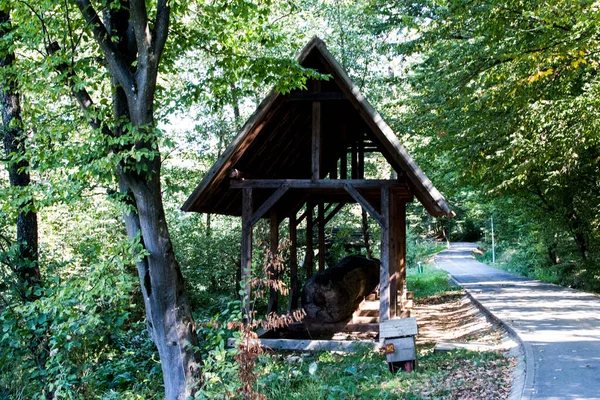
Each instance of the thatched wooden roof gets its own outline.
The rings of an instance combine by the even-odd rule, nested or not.
[[[318,92],[311,90],[297,90],[285,95],[272,91],[263,101],[227,149],[205,176],[183,206],[181,210],[241,216],[242,193],[240,189],[230,187],[232,169],[241,171],[247,176],[263,179],[311,180],[311,150],[312,106],[313,100],[321,101],[321,179],[328,178],[328,172],[335,168],[341,157],[345,158],[348,146],[359,138],[373,150],[381,153],[398,174],[398,180],[393,181],[395,185],[405,185],[410,193],[414,194],[430,213],[435,216],[452,215],[443,197],[399,142],[396,135],[369,103],[339,64],[328,51],[324,42],[315,36],[298,56],[298,62],[303,66],[331,75],[331,79],[307,87],[320,87]],[[338,190],[303,189],[297,186],[287,191],[276,206],[280,215],[288,214],[305,201],[312,198],[328,202],[354,201],[342,187]],[[375,203],[380,197],[377,182],[373,181],[372,188],[363,188],[365,196]],[[259,196],[264,200],[273,192],[274,188],[265,188]]]

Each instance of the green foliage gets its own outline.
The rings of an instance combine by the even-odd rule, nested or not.
[[[508,365],[508,361],[501,355],[493,353],[480,353],[461,351],[442,354],[433,352],[429,349],[423,347],[419,352],[419,368],[416,373],[391,375],[381,355],[369,350],[352,354],[342,354],[322,353],[314,355],[301,355],[293,362],[287,362],[280,359],[278,355],[268,355],[263,357],[260,364],[261,378],[258,383],[259,392],[263,394],[269,399],[300,399],[313,398],[336,399],[385,399],[408,398],[413,399],[446,397],[461,386],[468,391],[469,384],[465,376],[454,381],[453,387],[449,386],[447,380],[452,371],[470,364],[482,368],[494,365]]]
[[[19,304],[4,296],[5,306],[1,311],[2,335],[0,342],[0,382],[6,383],[18,379],[26,389],[24,394],[31,398],[43,398],[44,394],[53,393],[56,398],[75,398],[86,397],[92,393],[134,387],[143,388],[157,384],[161,377],[160,366],[152,360],[153,346],[147,335],[143,333],[143,324],[131,319],[139,305],[134,302],[137,278],[127,271],[127,264],[130,259],[131,245],[123,244],[110,249],[114,254],[106,253],[107,259],[89,263],[83,268],[71,262],[65,263],[53,272],[54,279],[47,281],[40,298],[36,301]],[[14,371],[21,371],[17,377]]]
[[[456,290],[456,286],[451,285],[449,282],[447,273],[438,269],[432,264],[425,264],[423,267],[423,272],[419,273],[418,268],[409,268],[407,271],[407,289],[413,292],[415,298],[424,298],[454,291]]]

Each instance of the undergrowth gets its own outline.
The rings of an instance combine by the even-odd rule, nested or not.
[[[502,398],[501,394],[509,392],[509,380],[506,373],[510,367],[510,361],[499,354],[458,351],[447,353],[433,353],[432,347],[420,347],[419,352],[419,366],[415,373],[399,373],[394,375],[389,372],[383,356],[368,350],[352,354],[338,354],[330,353],[290,355],[264,354],[259,361],[260,377],[258,381],[258,390],[271,400],[304,399],[397,399],[463,398],[466,394],[480,398]],[[494,375],[490,376],[489,371],[493,371]]]
[[[418,268],[407,268],[407,290],[414,292],[414,298],[423,298],[437,295],[448,292],[455,291],[456,287],[449,283],[447,273],[441,270],[435,268],[436,267],[432,264],[423,265],[423,272],[419,273]]]

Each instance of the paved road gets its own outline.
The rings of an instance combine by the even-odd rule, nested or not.
[[[527,367],[523,399],[600,399],[600,297],[574,290],[532,280],[501,271],[474,260],[470,253],[476,246],[470,243],[453,243],[449,249],[440,253],[436,258],[437,265],[451,274],[469,293],[495,316],[514,330],[523,342],[527,359]]]

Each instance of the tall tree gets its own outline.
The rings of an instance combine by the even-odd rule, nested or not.
[[[139,235],[144,251],[138,255],[137,267],[145,304],[148,329],[160,355],[167,399],[184,399],[193,394],[200,379],[200,357],[195,348],[198,344],[197,336],[182,275],[172,247],[161,196],[161,160],[154,109],[158,70],[169,30],[170,8],[166,0],[157,0],[154,10],[149,10],[144,0],[125,0],[100,3],[105,18],[101,19],[94,5],[90,0],[76,0],[77,6],[90,29],[108,68],[113,88],[113,112],[117,124],[111,127],[93,115],[93,103],[88,95],[74,86],[74,95],[89,116],[91,124],[115,140],[110,150],[120,158],[116,171],[121,192],[133,206],[125,218],[128,235],[134,241]]]
[[[25,300],[32,300],[40,295],[35,289],[42,282],[38,262],[38,227],[37,216],[31,193],[28,192],[31,180],[28,157],[26,146],[26,132],[23,127],[18,77],[14,68],[15,59],[14,48],[10,39],[12,29],[9,9],[0,10],[0,105],[2,116],[1,134],[3,142],[10,184],[14,191],[15,196],[14,203],[17,207],[16,230],[16,242],[13,246],[13,251],[8,262],[13,270],[17,277],[19,294]]]
[[[598,71],[596,34],[600,14],[595,2],[529,1],[492,0],[476,4],[449,0],[416,2],[402,1],[385,4],[376,0],[389,30],[400,32],[395,48],[398,53],[411,55],[413,63],[409,77],[412,92],[404,102],[402,129],[425,141],[428,149],[447,156],[461,183],[475,185],[496,196],[518,196],[529,207],[538,208],[529,215],[540,224],[557,225],[568,236],[582,263],[590,263],[590,251],[597,251],[600,240],[594,229],[600,217],[600,203],[597,160],[600,153],[600,139],[598,135]]]

